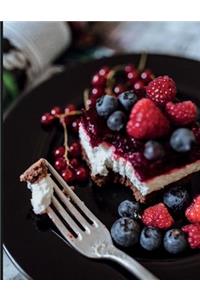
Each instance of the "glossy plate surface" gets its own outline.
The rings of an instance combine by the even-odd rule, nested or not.
[[[54,77],[41,85],[20,100],[7,116],[4,125],[3,161],[4,165],[4,244],[9,255],[24,272],[34,279],[130,279],[134,277],[114,264],[106,262],[99,262],[85,258],[71,248],[52,230],[41,230],[48,225],[46,220],[35,220],[31,211],[30,200],[30,194],[25,185],[19,183],[19,175],[32,163],[41,157],[49,157],[50,150],[57,139],[57,133],[53,130],[50,134],[40,128],[40,118],[42,113],[48,111],[55,105],[63,106],[71,101],[81,106],[83,89],[89,86],[91,75],[103,65],[111,65],[133,63],[138,64],[139,55],[122,55],[114,57],[107,58],[71,67],[64,72]],[[162,252],[153,255],[136,249],[130,253],[136,257],[157,276],[162,279],[200,279],[200,252],[190,252],[176,258],[168,256]],[[147,67],[152,69],[155,74],[161,75],[167,74],[176,80],[179,91],[192,99],[200,100],[199,76],[200,62],[174,57],[159,55],[149,55]],[[121,186],[111,185],[102,189],[98,189],[90,183],[85,187],[81,187],[76,190],[80,197],[99,219],[109,227],[117,217],[116,211],[118,203],[131,195],[129,190]],[[200,193],[199,174],[192,179],[191,186],[193,194]]]

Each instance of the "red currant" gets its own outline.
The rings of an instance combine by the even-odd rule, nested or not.
[[[138,71],[137,70],[133,70],[129,72],[128,71],[127,76],[130,81],[130,82],[134,83],[138,78]]]
[[[134,86],[134,90],[137,91],[143,90],[145,86],[143,81],[139,80],[136,82],[135,82]]]
[[[143,71],[140,75],[141,79],[143,80],[145,84],[149,83],[152,79],[153,81],[153,75],[151,71],[147,69]]]
[[[70,168],[65,168],[67,169],[63,170],[61,174],[63,178],[66,182],[71,183],[73,180],[74,182],[75,176],[75,175],[72,170],[68,169]]]
[[[130,64],[126,65],[124,69],[126,73],[133,72],[131,71],[136,71],[136,69],[134,65],[133,64]]]
[[[95,87],[97,88],[92,88],[91,93],[91,97],[92,99],[96,99],[102,96],[104,92],[104,89],[103,89],[99,87]]]
[[[76,177],[77,181],[82,182],[86,181],[87,180],[88,180],[89,175],[87,169],[84,167],[79,167],[76,171]]]
[[[63,157],[63,156],[65,152],[65,147],[63,146],[59,146],[61,147],[56,148],[53,153],[55,158]]]
[[[116,95],[118,95],[124,92],[125,90],[126,92],[126,87],[123,85],[119,85],[121,84],[117,85],[116,85],[113,90]]]
[[[70,104],[66,106],[65,109],[65,113],[69,113],[77,110],[77,109],[76,105],[72,104]]]
[[[80,143],[76,142],[75,142],[73,143],[72,143],[69,149],[69,154],[70,152],[71,157],[75,157],[75,158],[80,156],[81,154],[81,148]]]
[[[55,165],[54,163],[56,169],[59,171],[61,171],[66,168],[66,162],[64,158],[59,158],[55,161]]]
[[[74,133],[78,133],[79,129],[79,120],[76,120],[72,122],[71,127],[71,128]]]
[[[109,73],[110,69],[108,66],[105,66],[101,68],[98,73],[100,73],[98,74],[105,77],[108,73]]]
[[[53,107],[51,110],[51,114],[54,116],[62,114],[62,111],[60,107],[56,106],[57,107]]]
[[[44,113],[46,114],[42,115],[41,120],[41,124],[47,126],[51,124],[52,124],[55,119],[56,118],[49,113]]]
[[[70,165],[74,168],[76,169],[80,164],[78,160],[75,158],[74,158],[70,161]]]
[[[95,87],[100,87],[104,86],[106,82],[106,78],[98,74],[95,74],[92,79],[92,85]]]

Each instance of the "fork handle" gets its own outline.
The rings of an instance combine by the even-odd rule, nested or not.
[[[107,252],[104,257],[108,259],[112,260],[118,263],[134,275],[139,279],[146,280],[158,280],[158,278],[156,277],[149,271],[138,262],[137,261],[126,254],[112,245],[113,246],[110,246]]]

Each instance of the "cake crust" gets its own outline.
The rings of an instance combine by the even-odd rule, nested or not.
[[[29,167],[20,177],[20,181],[23,182],[30,182],[31,184],[36,183],[37,183],[41,180],[47,176],[48,172],[48,170],[44,159],[39,159],[39,160]]]

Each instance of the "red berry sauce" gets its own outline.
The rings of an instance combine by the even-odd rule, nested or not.
[[[193,150],[187,153],[183,154],[178,153],[172,150],[169,144],[169,137],[161,141],[165,149],[166,155],[162,160],[150,161],[145,158],[143,154],[144,142],[139,141],[134,139],[127,135],[125,131],[117,134],[117,135],[107,128],[105,120],[97,115],[95,108],[92,108],[85,112],[85,113],[81,120],[81,123],[89,136],[90,136],[90,141],[93,147],[97,146],[102,142],[115,146],[116,157],[119,156],[123,157],[129,161],[134,167],[136,171],[136,174],[140,180],[145,181],[154,177],[170,171],[176,168],[185,166],[185,165],[193,162],[200,158],[200,153],[199,144],[194,146]]]

